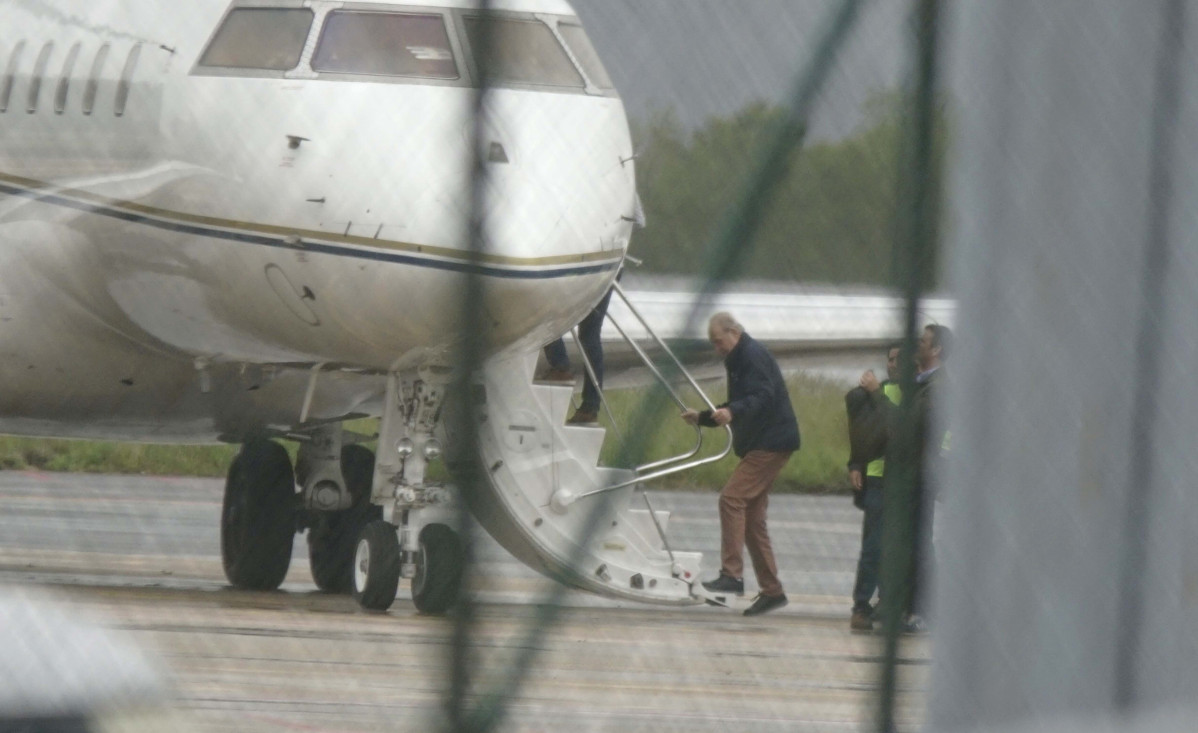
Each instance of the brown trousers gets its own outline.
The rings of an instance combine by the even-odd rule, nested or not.
[[[721,550],[722,572],[734,578],[743,578],[742,547],[747,546],[761,594],[774,597],[783,593],[766,525],[769,490],[792,454],[754,450],[747,453],[736,467],[720,494],[719,504],[722,546]]]

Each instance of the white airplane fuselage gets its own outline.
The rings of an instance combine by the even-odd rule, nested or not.
[[[297,427],[309,372],[320,364],[329,371],[310,398],[309,421],[375,413],[385,371],[448,361],[462,338],[483,339],[488,353],[514,348],[533,349],[579,321],[610,284],[628,245],[636,203],[632,149],[622,102],[587,78],[585,88],[501,83],[489,91],[481,137],[488,178],[482,200],[487,244],[480,260],[470,259],[471,170],[477,74],[462,26],[470,3],[461,0],[392,8],[441,17],[451,39],[459,77],[448,80],[313,72],[311,59],[329,12],[355,10],[356,3],[239,3],[244,7],[312,8],[314,20],[296,69],[258,73],[197,63],[230,6],[228,0],[76,3],[68,0],[13,0],[0,9],[0,228],[0,433],[172,441],[235,440],[252,430]],[[511,0],[497,5],[525,23],[576,22],[568,5],[557,0]],[[485,287],[484,319],[463,323],[460,302],[470,274]]]

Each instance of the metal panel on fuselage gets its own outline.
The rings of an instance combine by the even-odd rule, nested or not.
[[[84,81],[72,85],[63,114],[8,114],[11,132],[0,145],[0,281],[10,317],[3,325],[10,377],[23,360],[20,401],[6,400],[2,413],[15,420],[75,422],[54,396],[66,374],[56,360],[84,358],[102,379],[72,373],[72,394],[130,426],[174,419],[110,385],[134,360],[145,373],[171,374],[171,395],[196,378],[192,360],[239,364],[329,362],[381,369],[403,360],[447,354],[458,337],[483,337],[492,348],[542,343],[576,322],[603,293],[628,242],[634,194],[630,143],[621,103],[617,98],[498,88],[492,96],[486,142],[503,144],[509,163],[492,165],[488,200],[489,248],[481,270],[488,288],[485,324],[459,324],[457,303],[470,266],[464,253],[472,89],[431,85],[195,76],[188,71],[225,7],[223,3],[175,9],[155,27],[136,9],[108,19],[17,13],[0,42],[1,64],[16,36],[55,39],[57,54],[80,42],[79,73],[86,76],[101,45],[111,46],[92,115],[81,114]],[[124,114],[115,116],[112,99],[127,51],[141,41],[143,49]],[[73,348],[64,350],[50,342],[68,331]],[[205,411],[197,407],[176,419],[189,424]],[[13,97],[20,97],[30,81],[18,78]],[[28,279],[17,289],[9,282],[19,271]],[[291,148],[287,135],[309,138]]]

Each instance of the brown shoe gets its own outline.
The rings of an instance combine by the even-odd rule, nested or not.
[[[850,630],[857,632],[873,632],[873,622],[872,617],[869,611],[853,611],[850,622]]]
[[[574,383],[574,373],[569,369],[558,368],[554,367],[548,369],[535,379],[536,381],[549,382],[565,382]]]
[[[598,422],[597,412],[579,409],[567,420],[567,424],[571,425],[594,424]]]

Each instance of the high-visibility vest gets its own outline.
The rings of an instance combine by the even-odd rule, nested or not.
[[[882,384],[882,390],[885,395],[893,404],[897,405],[901,403],[902,395],[900,386],[897,382],[891,381],[887,381]],[[884,458],[879,458],[868,463],[866,469],[866,477],[882,478],[884,474]]]

